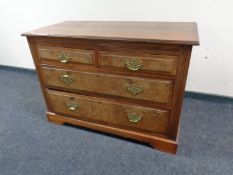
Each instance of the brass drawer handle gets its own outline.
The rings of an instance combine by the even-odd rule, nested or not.
[[[136,123],[140,121],[142,118],[143,117],[142,114],[130,113],[128,113],[127,116],[130,122]]]
[[[68,85],[72,83],[73,81],[73,77],[69,75],[66,74],[61,76],[61,80],[66,84]]]
[[[72,101],[70,101],[66,103],[66,107],[67,106],[69,110],[74,111],[80,108],[79,107],[77,103],[78,102]]]
[[[143,92],[144,90],[144,88],[142,87],[140,87],[134,84],[132,85],[131,85],[127,87],[127,91],[135,96]]]
[[[132,71],[136,71],[141,69],[143,65],[141,61],[139,60],[141,59],[135,58],[130,58],[132,59],[127,59],[125,60],[125,64],[128,69]]]
[[[57,56],[57,57],[61,63],[68,63],[70,60],[70,56],[68,54],[64,53],[59,53]]]

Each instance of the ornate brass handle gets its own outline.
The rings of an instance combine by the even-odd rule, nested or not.
[[[66,105],[67,106],[69,110],[74,111],[79,108],[78,104],[76,103],[78,102],[76,102],[72,100],[72,101],[67,102]]]
[[[68,54],[64,53],[59,53],[57,56],[57,57],[61,63],[68,63],[70,60],[70,56]]]
[[[131,85],[127,87],[127,91],[135,96],[138,94],[142,93],[144,90],[144,89],[145,88],[141,87],[138,86],[134,84],[132,85]]]
[[[141,69],[143,65],[141,61],[139,60],[141,59],[135,58],[130,58],[132,59],[127,59],[125,60],[125,64],[128,69],[132,71],[136,71]]]
[[[130,122],[136,123],[140,121],[142,118],[143,117],[142,114],[130,113],[128,113],[127,116]]]
[[[72,83],[73,81],[73,77],[70,75],[64,74],[66,75],[62,75],[61,78],[61,80],[68,85]]]

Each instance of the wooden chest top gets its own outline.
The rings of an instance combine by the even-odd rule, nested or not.
[[[66,21],[57,24],[34,30],[21,34],[24,36],[35,36],[52,37],[77,38],[88,39],[109,40],[132,41],[137,41],[150,42],[162,44],[168,44],[191,45],[198,45],[199,43],[197,28],[196,23],[192,22],[143,22],[115,21],[117,22],[109,21],[100,21],[96,22],[88,21]]]

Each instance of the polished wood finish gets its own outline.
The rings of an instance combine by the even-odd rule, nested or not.
[[[132,54],[109,52],[101,52],[100,55],[100,61],[99,61],[101,66],[114,67],[121,68],[121,69],[129,72],[130,71],[127,67],[126,64],[126,60],[135,59],[141,60],[142,68],[136,71],[140,72],[144,72],[148,73],[159,72],[163,73],[163,72],[175,75],[176,71],[177,56],[157,55],[152,55],[140,54],[142,55],[130,53]]]
[[[192,46],[199,44],[196,23],[140,22],[75,22],[69,21],[22,34],[28,37],[27,38],[39,78],[42,90],[48,110],[47,115],[49,121],[58,124],[68,123],[137,140],[151,144],[154,148],[165,152],[176,153],[178,141],[178,132],[184,91],[191,54]],[[135,59],[141,63],[134,71],[130,70],[125,61],[131,59]],[[61,53],[69,56],[69,61],[60,61],[57,56]]]
[[[81,95],[72,94],[56,91],[47,91],[47,94],[50,105],[50,111],[61,114],[69,116],[73,116],[80,119],[85,120],[91,119],[98,122],[104,122],[109,124],[107,125],[114,125],[120,127],[137,128],[142,130],[154,132],[162,134],[166,134],[168,125],[169,117],[169,111],[165,110],[148,108],[126,104],[122,104],[116,101],[93,97],[89,97]],[[142,115],[142,119],[139,121],[134,123],[129,120],[127,114],[134,113]],[[70,110],[66,103],[72,102],[77,105],[77,109],[73,110]]]
[[[123,21],[119,22],[103,21],[100,22],[86,21],[79,22],[75,21],[66,21],[61,23],[49,26],[28,32],[27,32],[22,35],[29,36],[56,37],[72,38],[95,39],[101,39],[123,41],[137,41],[150,42],[162,44],[170,44],[191,45],[195,45],[199,44],[199,42],[196,23],[190,22],[135,22]]]
[[[39,47],[38,50],[40,59],[47,59],[57,61],[55,62],[59,61],[59,54],[63,53],[64,54],[68,55],[69,59],[68,63],[76,63],[89,64],[93,64],[94,60],[94,52],[92,51],[76,49],[65,48],[53,47]]]
[[[106,94],[111,95],[131,98],[158,102],[162,103],[166,103],[170,102],[170,98],[172,94],[172,81],[156,79],[143,78],[139,78],[123,76],[109,74],[95,73],[88,72],[74,71],[62,69],[55,69],[42,67],[44,68],[41,68],[42,78],[46,85],[54,88],[59,87],[63,87],[68,88],[72,90],[76,90],[94,92],[102,94]],[[143,92],[135,95],[128,91],[128,87],[133,85],[142,88],[143,88]],[[68,75],[74,81],[69,84],[67,84],[61,80],[61,76]]]

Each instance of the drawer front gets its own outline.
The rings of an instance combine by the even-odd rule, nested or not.
[[[65,64],[68,63],[74,63],[89,64],[93,64],[94,56],[94,55],[93,51],[86,50],[72,49],[68,48],[52,47],[39,47],[38,50],[39,56],[41,60],[46,60],[44,59],[53,60],[57,62]]]
[[[154,109],[135,106],[129,105],[125,105],[108,100],[100,98],[89,97],[81,95],[67,93],[54,91],[47,91],[47,95],[48,99],[52,112],[59,113],[66,115],[66,114],[83,120],[87,119],[91,119],[96,121],[105,122],[109,125],[114,125],[141,129],[146,131],[150,131],[160,133],[166,133],[168,125],[169,117],[169,112],[165,110]]]
[[[156,102],[163,103],[167,103],[170,101],[172,90],[172,82],[167,80],[151,79],[147,78],[141,79],[143,78],[137,78],[114,75],[76,71],[69,71],[58,69],[42,68],[42,76],[45,83],[48,86],[62,87],[71,89],[76,90],[86,91],[104,94],[110,95],[130,98]]]
[[[135,72],[158,72],[170,74],[175,75],[176,71],[177,63],[177,56],[156,55],[142,55],[119,53],[104,52],[100,52],[100,64],[101,66],[105,66],[119,68],[124,69],[128,71]]]

